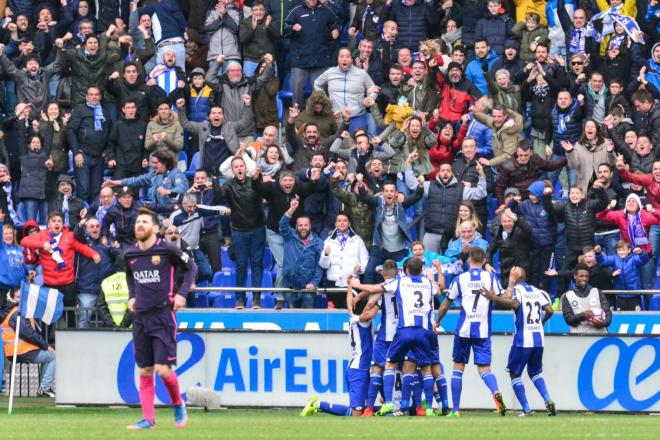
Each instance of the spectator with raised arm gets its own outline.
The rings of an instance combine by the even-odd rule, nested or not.
[[[289,209],[282,215],[279,225],[280,233],[284,241],[285,250],[284,255],[282,280],[284,287],[298,290],[298,292],[290,293],[286,295],[290,308],[313,308],[315,292],[311,292],[319,286],[322,276],[322,272],[319,261],[323,248],[323,242],[311,229],[311,223],[309,217],[302,215],[295,220],[295,229],[289,226],[294,213],[298,208],[300,202],[297,197],[291,200]]]

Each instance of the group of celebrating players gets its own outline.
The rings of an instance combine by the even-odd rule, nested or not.
[[[497,413],[503,417],[507,410],[495,376],[491,370],[491,314],[494,302],[514,311],[516,329],[507,365],[513,389],[522,409],[521,416],[532,415],[521,376],[526,367],[532,382],[544,400],[548,416],[556,415],[555,404],[550,398],[542,373],[544,334],[543,325],[553,313],[548,294],[527,283],[525,270],[516,266],[510,273],[508,287],[503,289],[496,275],[483,269],[486,253],[475,246],[469,253],[469,270],[456,277],[447,290],[439,262],[434,260],[434,267],[425,268],[422,261],[414,257],[407,260],[402,275],[393,260],[386,261],[382,268],[383,284],[363,285],[357,279],[350,279],[347,300],[350,315],[349,335],[353,354],[346,373],[350,402],[348,406],[320,401],[318,397],[311,397],[301,413],[302,417],[316,415],[319,411],[341,416],[406,415],[413,413],[418,416],[459,416],[463,373],[472,350],[479,374],[492,395]],[[454,333],[453,368],[451,379],[452,405],[450,409],[446,381],[439,356],[438,335],[442,319],[454,300],[460,300],[460,316]],[[446,294],[433,321],[434,297]],[[374,339],[373,320],[381,310],[381,324]],[[396,393],[397,371],[401,371],[400,393]],[[382,405],[377,411],[376,400],[380,392],[383,397]],[[353,289],[361,292],[353,297]],[[434,399],[438,409],[432,408]]]

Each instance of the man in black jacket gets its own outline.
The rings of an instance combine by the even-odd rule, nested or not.
[[[122,118],[116,122],[113,126],[108,139],[107,160],[108,167],[114,170],[114,178],[120,180],[126,177],[133,177],[144,173],[144,170],[148,164],[148,154],[144,147],[144,140],[147,124],[145,120],[137,119],[137,102],[135,98],[128,98],[121,104]]]
[[[152,110],[152,102],[156,101],[155,95],[151,98],[144,80],[140,78],[138,66],[134,63],[126,63],[123,67],[121,78],[119,72],[113,72],[109,77],[106,88],[116,99],[117,102],[124,103],[130,99],[136,100],[137,108],[137,118],[148,123]]]
[[[298,215],[305,212],[302,208],[302,201],[316,190],[316,183],[320,177],[320,173],[313,173],[308,184],[296,180],[293,172],[286,170],[279,172],[278,181],[265,181],[258,169],[252,175],[254,188],[268,203],[268,213],[266,221],[266,236],[270,250],[276,263],[277,273],[276,287],[281,287],[282,268],[284,255],[284,241],[279,232],[279,223],[282,216],[290,207],[291,199],[300,198],[301,202],[291,218],[294,222]],[[275,297],[278,302],[284,300],[284,295],[275,293]]]
[[[109,112],[101,104],[101,92],[98,86],[90,86],[86,93],[86,103],[79,105],[73,110],[67,133],[67,138],[70,148],[74,155],[75,167],[74,173],[78,190],[79,197],[85,201],[92,202],[98,194],[103,180],[104,160],[106,153],[107,145],[112,123]]]
[[[569,201],[552,203],[553,188],[544,189],[543,206],[546,211],[555,217],[557,221],[566,224],[566,252],[562,266],[563,270],[570,270],[575,266],[578,257],[585,246],[595,246],[594,236],[596,223],[596,214],[608,206],[609,201],[601,181],[597,180],[592,184],[597,200],[588,200],[580,188],[575,186],[571,187],[569,191]],[[558,291],[566,291],[566,285]]]
[[[231,162],[231,167],[234,177],[220,186],[217,178],[213,180],[213,188],[217,198],[224,201],[231,209],[232,247],[235,254],[236,272],[236,287],[246,287],[248,267],[248,259],[250,262],[252,287],[261,287],[263,275],[263,258],[266,236],[262,198],[253,186],[253,180],[246,177],[246,166],[244,160],[240,157],[234,157]],[[245,305],[246,292],[240,292],[236,294],[237,299],[236,308],[243,309]],[[260,293],[253,293],[253,307],[258,308],[260,303]]]
[[[83,200],[75,196],[75,185],[73,180],[69,175],[61,174],[57,181],[57,193],[49,203],[48,212],[61,212],[63,215],[64,224],[72,229],[80,222],[81,218],[85,217],[87,211],[84,207]]]
[[[384,116],[387,106],[390,104],[396,105],[400,96],[402,95],[403,81],[404,75],[402,66],[398,64],[394,64],[389,67],[388,81],[382,85],[380,93],[377,101],[381,112]]]
[[[473,187],[477,186],[480,176],[478,169],[480,166],[478,161],[482,156],[477,153],[477,140],[473,137],[468,136],[463,139],[461,150],[461,155],[455,158],[452,164],[453,173],[459,182],[467,182]],[[488,215],[487,195],[482,198],[472,200],[482,226],[479,232],[485,233],[485,226],[487,225]],[[483,171],[486,182],[486,192],[493,195],[494,189],[494,179],[491,167],[483,167]]]

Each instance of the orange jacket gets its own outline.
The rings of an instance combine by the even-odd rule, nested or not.
[[[14,356],[15,330],[10,324],[10,321],[14,315],[18,313],[18,306],[14,306],[14,307],[5,318],[2,322],[2,341],[4,349],[4,353],[5,357],[10,358]],[[19,333],[19,337],[17,355],[19,356],[35,350],[39,350],[41,347],[25,340],[21,339],[22,333]],[[35,323],[34,319],[29,319],[29,324],[34,332],[35,327]],[[22,330],[26,328],[21,325]]]

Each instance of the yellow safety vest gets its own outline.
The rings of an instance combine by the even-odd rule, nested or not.
[[[129,292],[125,272],[118,272],[104,279],[101,284],[103,294],[113,321],[116,326],[120,325],[128,308]]]

